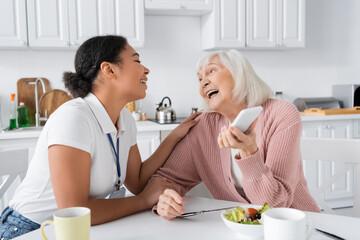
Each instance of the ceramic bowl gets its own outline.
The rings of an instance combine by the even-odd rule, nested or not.
[[[228,220],[225,218],[224,214],[229,214],[234,209],[229,209],[221,212],[221,217],[226,226],[228,227],[236,233],[239,237],[239,239],[253,240],[258,239],[263,239],[264,237],[264,230],[263,225],[253,225],[236,223]],[[255,207],[258,208],[258,207],[259,206]]]

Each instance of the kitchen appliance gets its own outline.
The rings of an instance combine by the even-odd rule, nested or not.
[[[304,110],[312,108],[327,109],[337,109],[341,107],[340,105],[340,101],[337,99],[333,97],[324,97],[320,98],[299,98],[295,99],[293,103],[297,108],[300,112],[304,111]]]
[[[172,104],[170,98],[166,96],[162,99],[162,101],[157,105],[159,105],[156,109],[155,120],[160,123],[171,123],[176,120],[176,116],[175,111],[171,108]],[[167,98],[169,105],[169,106],[165,103],[164,102]]]
[[[155,119],[147,119],[150,121],[160,124],[179,124],[183,122],[187,117],[178,117],[174,120],[166,121],[162,121]]]
[[[358,106],[360,106],[360,84],[345,84],[343,85],[333,85],[332,89],[332,93],[335,98],[339,99],[342,103],[342,107],[347,108],[352,108]]]

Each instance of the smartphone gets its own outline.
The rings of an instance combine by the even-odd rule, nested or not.
[[[231,124],[231,126],[233,126],[237,127],[240,131],[245,132],[259,115],[263,108],[261,106],[257,106],[257,107],[248,108],[244,109],[241,111],[240,112],[235,119]]]

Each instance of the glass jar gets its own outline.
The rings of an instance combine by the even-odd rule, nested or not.
[[[282,100],[284,100],[284,97],[283,92],[279,91],[274,91],[273,94],[272,98]]]

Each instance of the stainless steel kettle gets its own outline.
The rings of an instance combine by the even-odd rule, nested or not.
[[[176,116],[175,111],[171,108],[172,104],[170,98],[166,96],[162,100],[158,105],[159,105],[156,109],[156,114],[155,118],[158,122],[163,123],[170,123],[175,120],[176,120]],[[169,103],[169,106],[163,101],[167,99]]]

